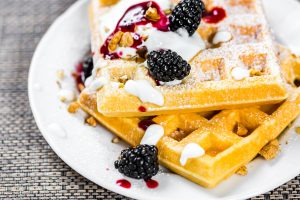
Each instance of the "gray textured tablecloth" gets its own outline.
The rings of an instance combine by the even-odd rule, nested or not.
[[[0,0],[0,199],[92,199],[126,199],[126,198],[98,186],[76,173],[59,158],[51,149],[40,133],[36,125],[29,105],[27,93],[27,83],[28,71],[31,59],[36,46],[43,35],[51,23],[65,10],[75,1],[73,0]],[[253,199],[300,199],[300,175],[297,178],[271,192],[259,196]]]

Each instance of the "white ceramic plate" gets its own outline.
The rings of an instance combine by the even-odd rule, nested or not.
[[[233,176],[213,190],[205,189],[175,174],[166,171],[158,174],[155,178],[160,184],[158,188],[152,190],[145,187],[145,182],[129,179],[133,186],[129,189],[120,188],[115,182],[122,177],[112,166],[119,153],[126,145],[122,143],[116,144],[111,142],[113,135],[105,129],[101,127],[94,128],[84,125],[82,116],[78,115],[75,117],[66,112],[66,106],[57,99],[58,88],[56,84],[56,73],[57,69],[63,69],[68,73],[73,70],[74,66],[82,57],[89,47],[89,33],[87,17],[87,0],[77,2],[53,24],[40,43],[36,51],[31,65],[29,79],[29,94],[32,110],[38,126],[46,140],[57,154],[69,165],[80,174],[103,187],[126,196],[139,199],[194,199],[198,198],[205,199],[243,199],[264,193],[277,187],[295,177],[300,173],[300,161],[299,157],[300,147],[300,137],[295,134],[294,129],[298,120],[294,124],[281,139],[282,152],[274,161],[266,161],[257,159],[249,165],[249,175],[245,177]],[[300,17],[300,4],[293,0],[265,0],[266,11],[272,27],[279,39],[299,53],[300,41],[299,33],[300,23],[295,23]],[[69,87],[75,87],[71,82]],[[288,145],[285,144],[288,139]]]

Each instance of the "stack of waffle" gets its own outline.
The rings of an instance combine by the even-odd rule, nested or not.
[[[223,8],[226,12],[226,18],[220,22],[213,24],[202,22],[197,32],[205,42],[207,48],[201,51],[189,61],[191,68],[190,75],[177,85],[159,85],[149,76],[148,69],[135,60],[116,59],[112,60],[106,59],[99,51],[106,38],[102,35],[101,16],[110,11],[111,7],[117,1],[107,0],[92,0],[89,11],[92,36],[92,49],[94,53],[94,64],[93,79],[97,80],[103,77],[108,77],[102,87],[95,90],[84,89],[81,93],[78,101],[82,109],[98,120],[99,122],[132,146],[139,145],[148,126],[142,127],[143,122],[162,125],[164,134],[157,143],[160,163],[175,172],[205,187],[213,187],[240,169],[256,157],[262,149],[274,141],[281,133],[300,113],[300,92],[294,84],[295,80],[300,77],[299,68],[300,64],[299,59],[292,54],[286,48],[274,44],[264,14],[260,0],[205,0],[207,10],[217,7]],[[142,102],[138,97],[128,93],[124,88],[124,83],[129,80],[146,80],[158,91],[162,94],[164,101],[163,106],[147,102]],[[180,162],[182,152],[189,143],[197,144],[205,151],[204,155],[188,159],[184,165]],[[213,42],[215,36],[223,32],[230,33],[231,37],[227,42],[221,43]],[[249,76],[237,78],[233,72],[240,69],[249,71]]]

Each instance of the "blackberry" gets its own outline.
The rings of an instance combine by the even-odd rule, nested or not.
[[[187,76],[190,72],[191,68],[189,64],[180,56],[177,53],[170,50],[159,50],[157,51],[151,51],[148,56],[147,59],[147,63],[150,73],[151,76],[156,80],[165,82],[169,82],[175,80],[181,80]]]
[[[88,56],[84,59],[83,64],[82,72],[83,70],[82,77],[82,81],[84,82],[87,78],[91,76],[94,65],[93,67],[93,58],[92,56]]]
[[[203,2],[201,1],[203,0],[183,0],[179,3],[178,3],[172,12],[169,18],[170,24],[169,26],[171,31],[176,31],[181,28],[183,28],[187,30],[190,36],[194,34],[198,27],[200,23],[202,16],[202,15],[205,11],[205,7]]]
[[[124,150],[122,150],[121,154],[114,164],[116,169],[118,169],[118,171],[126,176],[137,179],[142,179],[147,180],[151,179],[151,177],[156,175],[159,169],[157,155],[158,151],[156,147],[152,145],[140,145],[138,146],[133,148],[131,147]]]

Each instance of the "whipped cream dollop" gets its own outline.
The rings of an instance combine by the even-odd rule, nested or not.
[[[216,33],[214,37],[212,42],[216,45],[216,44],[228,42],[232,39],[232,34],[230,32],[226,31],[220,31]]]
[[[147,102],[152,103],[161,106],[165,105],[164,104],[164,98],[162,94],[156,89],[146,80],[129,80],[125,83],[124,90],[131,94],[138,97],[141,101],[145,103]]]
[[[156,145],[160,139],[164,134],[164,129],[161,125],[155,124],[153,124],[148,127],[141,141],[141,144]]]
[[[188,159],[193,158],[199,157],[204,155],[205,154],[205,150],[199,145],[195,143],[188,143],[183,149],[181,153],[180,162],[180,163],[183,167],[186,163]]]
[[[250,71],[248,69],[241,67],[236,67],[232,69],[231,74],[232,78],[235,80],[242,80],[246,78],[250,77]]]
[[[204,49],[205,49],[205,44],[201,37],[196,33],[191,36],[189,36],[188,32],[184,29],[180,29],[176,32],[165,32],[159,31],[154,28],[150,28],[150,30],[148,30],[148,38],[142,45],[142,46],[146,46],[149,52],[153,51],[154,50],[165,49],[169,49],[175,52],[181,56],[181,57],[187,61],[191,60],[198,52]]]

